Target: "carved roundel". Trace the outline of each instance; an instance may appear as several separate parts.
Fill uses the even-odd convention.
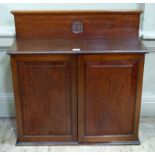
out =
[[[82,23],[79,21],[74,21],[72,24],[72,32],[76,34],[82,33],[83,31],[83,23]]]

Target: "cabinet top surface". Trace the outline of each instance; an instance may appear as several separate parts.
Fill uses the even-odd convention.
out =
[[[14,10],[10,12],[13,14],[22,14],[20,15],[25,14],[50,14],[57,13],[55,14],[73,13],[77,13],[75,14],[80,13],[78,14],[85,13],[91,13],[89,14],[94,13],[92,14],[97,13],[142,13],[142,10],[137,9],[121,10],[116,9],[112,10],[108,10],[107,9],[103,10]]]
[[[99,39],[80,39],[82,40],[76,39],[55,39],[33,40],[17,39],[19,40],[15,40],[11,48],[9,49],[8,54],[54,54],[59,53],[68,54],[81,53],[79,54],[86,53],[90,54],[93,53],[146,53],[147,51],[141,41],[136,39],[111,39],[107,40]]]

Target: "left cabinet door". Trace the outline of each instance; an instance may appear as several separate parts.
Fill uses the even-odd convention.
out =
[[[76,57],[73,55],[57,55],[12,55],[11,58],[12,69],[14,89],[16,106],[17,128],[18,134],[18,138],[17,142],[68,142],[73,142],[77,141],[77,103],[76,64]]]

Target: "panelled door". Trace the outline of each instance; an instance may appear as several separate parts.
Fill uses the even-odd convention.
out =
[[[12,56],[12,64],[14,84],[15,97],[16,101],[17,116],[18,136],[18,141],[35,142],[45,142],[52,141],[56,142],[71,141],[77,141],[77,98],[76,59],[75,55],[63,55],[59,54],[55,55],[54,54],[50,55],[18,55]]]
[[[143,66],[144,58],[143,54],[106,54],[100,55],[96,54],[92,55],[83,54],[78,56],[78,138],[80,142],[104,142],[127,141],[138,140],[138,127],[139,115],[142,80]]]

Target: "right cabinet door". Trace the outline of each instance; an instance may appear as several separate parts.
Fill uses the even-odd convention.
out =
[[[144,59],[144,54],[100,54],[90,55],[84,54],[78,56],[78,138],[80,142],[112,142],[129,141],[134,143],[138,142],[138,129],[140,109],[141,99],[142,80]]]

